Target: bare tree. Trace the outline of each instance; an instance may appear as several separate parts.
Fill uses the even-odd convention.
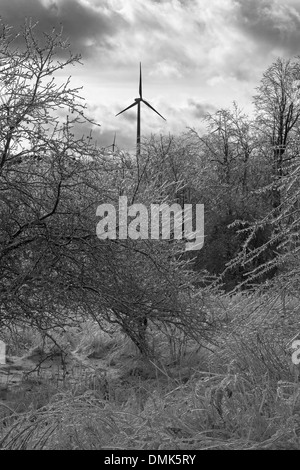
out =
[[[281,200],[279,188],[281,184],[281,180],[288,162],[293,158],[290,151],[288,156],[286,152],[293,147],[295,138],[299,130],[300,108],[299,94],[300,74],[300,68],[299,59],[293,60],[286,60],[278,58],[267,70],[264,74],[254,100],[257,114],[256,121],[260,131],[264,133],[264,150],[268,155],[272,168],[273,179],[272,196],[272,204],[274,209],[280,206]]]
[[[53,32],[37,39],[34,26],[28,23],[20,35],[12,36],[9,28],[4,26],[0,40],[1,125],[0,134],[0,325],[8,325],[22,323],[33,325],[45,332],[79,322],[88,316],[94,318],[103,329],[110,323],[118,324],[144,355],[149,353],[147,330],[149,323],[160,325],[175,325],[193,338],[203,337],[209,328],[201,302],[191,295],[194,281],[200,276],[179,258],[184,249],[182,243],[174,244],[144,240],[99,240],[96,235],[96,209],[99,204],[110,202],[117,207],[120,194],[126,194],[129,201],[149,204],[161,197],[164,181],[161,186],[146,181],[144,172],[140,176],[134,160],[120,152],[109,158],[94,145],[92,135],[77,137],[81,124],[96,125],[85,116],[85,107],[80,98],[78,88],[71,88],[70,79],[59,85],[54,73],[63,68],[78,63],[79,58],[67,54],[68,48],[60,33]]]

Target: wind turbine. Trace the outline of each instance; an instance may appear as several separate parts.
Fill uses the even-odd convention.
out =
[[[112,144],[105,147],[103,147],[103,149],[104,151],[110,148],[112,148],[112,152],[114,153],[116,146],[117,148],[116,141],[116,133],[115,131],[113,142]]]
[[[134,101],[136,101],[116,115],[117,116],[123,113],[129,109],[135,106],[137,106],[137,156],[141,155],[140,154],[140,149],[141,127],[141,102],[142,102],[156,113],[163,119],[166,121],[166,119],[156,110],[145,100],[143,99],[142,92],[142,73],[141,62],[140,65],[140,69],[139,90],[139,98],[135,98]]]
[[[116,133],[115,131],[113,142],[114,143],[104,148],[107,149],[111,147],[112,147],[112,151],[114,152],[115,151],[116,143]]]

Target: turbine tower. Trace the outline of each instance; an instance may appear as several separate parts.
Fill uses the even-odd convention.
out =
[[[142,73],[141,62],[140,64],[140,69],[139,90],[139,98],[135,98],[134,101],[136,101],[116,115],[117,116],[123,113],[129,109],[135,106],[137,106],[137,156],[141,155],[140,154],[140,150],[141,128],[141,101],[156,113],[163,119],[166,121],[166,119],[156,110],[145,100],[143,99],[142,92]]]

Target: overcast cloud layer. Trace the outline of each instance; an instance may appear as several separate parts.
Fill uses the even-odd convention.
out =
[[[130,150],[135,147],[136,108],[116,118],[115,114],[133,102],[138,93],[138,69],[140,60],[143,66],[144,97],[168,120],[162,120],[148,109],[142,109],[142,131],[144,136],[152,132],[166,134],[184,131],[187,126],[197,128],[206,112],[211,112],[222,107],[229,107],[235,99],[245,111],[250,111],[252,96],[264,70],[278,57],[291,57],[300,54],[300,0],[150,0],[137,1],[130,0],[0,0],[0,14],[4,22],[19,28],[26,16],[39,21],[39,30],[44,32],[63,25],[64,33],[69,39],[73,53],[82,53],[84,66],[71,70],[75,85],[84,85],[83,92],[91,111],[101,125],[100,145],[110,145],[116,130],[118,144]]]

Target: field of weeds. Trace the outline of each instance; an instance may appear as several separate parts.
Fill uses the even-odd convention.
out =
[[[300,391],[297,366],[292,364],[290,342],[297,334],[297,303],[295,299],[288,299],[283,313],[281,299],[273,299],[273,304],[262,297],[241,294],[231,298],[224,298],[216,310],[223,323],[216,335],[214,345],[199,345],[186,339],[176,331],[170,332],[169,338],[154,329],[149,334],[157,356],[156,360],[142,358],[131,341],[116,331],[112,334],[100,332],[95,324],[88,322],[79,329],[57,334],[56,342],[61,344],[61,350],[45,341],[42,348],[40,335],[29,330],[16,332],[4,338],[9,344],[7,363],[0,368],[0,449],[135,449],[139,450],[262,449],[300,449]]]

